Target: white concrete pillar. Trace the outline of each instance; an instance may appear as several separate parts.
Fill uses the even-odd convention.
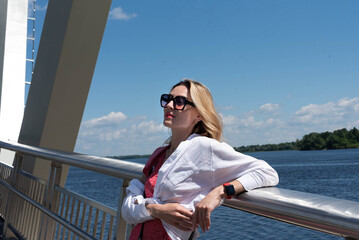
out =
[[[28,0],[0,0],[0,140],[8,140],[17,142],[23,117],[24,109],[25,83],[26,60],[27,30]],[[5,163],[11,165],[13,161],[13,153],[2,149],[0,156],[0,161]]]

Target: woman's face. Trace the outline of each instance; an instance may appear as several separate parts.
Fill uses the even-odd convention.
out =
[[[195,125],[199,120],[199,114],[195,108],[187,104],[183,110],[175,110],[173,105],[173,101],[170,101],[164,109],[164,125],[172,129],[172,131],[176,130],[180,130],[184,133],[192,134],[191,133]],[[189,94],[188,90],[185,86],[181,85],[174,88],[170,93],[174,97],[178,96],[182,96],[186,97],[188,101],[192,102],[191,96]]]

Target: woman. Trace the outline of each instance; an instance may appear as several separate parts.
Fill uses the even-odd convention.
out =
[[[126,190],[127,194],[122,207],[122,215],[128,223],[137,224],[131,234],[130,239],[194,239],[199,235],[196,229],[199,225],[204,233],[210,229],[210,216],[212,211],[221,204],[222,199],[231,197],[240,193],[260,187],[277,185],[278,181],[278,176],[275,170],[265,162],[237,152],[227,144],[219,142],[222,136],[222,125],[220,116],[215,110],[211,94],[205,86],[198,82],[186,79],[173,86],[169,94],[162,94],[161,99],[161,105],[164,109],[164,125],[171,129],[172,135],[166,146],[158,148],[150,157],[143,171],[144,175],[141,181],[134,179]]]

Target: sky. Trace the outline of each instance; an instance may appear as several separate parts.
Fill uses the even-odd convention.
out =
[[[80,153],[102,156],[141,154],[150,154],[170,136],[170,131],[162,125],[163,111],[159,103],[161,93],[168,93],[173,85],[185,78],[197,80],[206,85],[212,93],[217,111],[221,114],[224,126],[224,141],[234,147],[256,144],[271,144],[294,141],[311,132],[333,131],[337,129],[359,127],[359,1],[353,0],[290,0],[229,0],[225,1],[203,0],[158,0],[154,1],[140,0],[113,0],[76,144],[75,151]],[[46,13],[47,0],[37,0],[35,51],[39,42],[43,20]]]

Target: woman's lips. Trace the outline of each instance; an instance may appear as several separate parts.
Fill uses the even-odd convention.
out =
[[[169,113],[167,113],[166,115],[165,113],[165,118],[174,118],[174,115],[173,115]]]

